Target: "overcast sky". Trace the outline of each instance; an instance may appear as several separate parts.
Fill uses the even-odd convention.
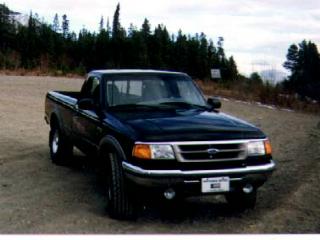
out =
[[[163,0],[159,1],[143,0],[120,0],[121,7],[120,18],[121,24],[127,29],[130,23],[140,27],[145,17],[148,18],[153,28],[158,24],[163,23],[171,33],[176,33],[180,28],[185,33],[193,34],[203,32],[216,43],[218,36],[223,36],[225,40],[225,49],[227,56],[234,55],[240,72],[247,74],[253,72],[272,68],[283,71],[282,64],[285,60],[285,55],[290,44],[300,42],[304,39],[310,40],[320,46],[320,0],[175,0]],[[26,14],[32,11],[45,19],[48,23],[52,23],[55,12],[61,16],[66,13],[70,21],[70,29],[78,32],[83,26],[92,31],[97,31],[101,16],[109,17],[111,22],[118,0],[56,0],[52,1],[46,0],[1,0],[11,9]]]

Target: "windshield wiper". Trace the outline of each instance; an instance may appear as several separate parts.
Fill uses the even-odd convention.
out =
[[[140,110],[169,110],[173,110],[173,107],[177,108],[192,109],[210,110],[211,109],[207,106],[193,104],[186,102],[176,101],[173,101],[169,102],[163,102],[156,104],[138,104],[140,103],[134,104],[123,104],[109,107],[108,109],[110,110],[121,111],[121,110],[132,111],[139,109]]]
[[[193,108],[208,110],[211,109],[207,106],[203,105],[199,105],[186,102],[178,101],[172,101],[170,102],[164,102],[160,103],[160,105],[164,105],[180,107],[192,109]]]

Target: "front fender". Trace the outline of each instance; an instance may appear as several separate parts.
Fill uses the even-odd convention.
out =
[[[106,151],[116,151],[117,155],[118,154],[122,161],[127,159],[127,157],[121,145],[118,140],[114,137],[110,135],[108,135],[103,138],[102,139],[99,144],[99,155],[103,154]]]

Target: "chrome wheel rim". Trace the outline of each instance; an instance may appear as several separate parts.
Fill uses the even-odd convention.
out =
[[[52,151],[55,155],[57,153],[58,149],[59,139],[59,135],[58,131],[55,131],[52,142]]]

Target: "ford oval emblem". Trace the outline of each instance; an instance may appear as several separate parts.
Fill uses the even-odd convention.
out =
[[[213,148],[211,148],[207,150],[208,154],[213,155],[218,153],[219,151],[220,150]]]

